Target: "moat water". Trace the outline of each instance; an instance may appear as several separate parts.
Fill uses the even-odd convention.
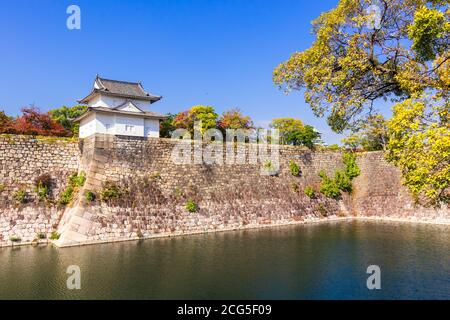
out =
[[[404,223],[361,222],[357,221],[315,224],[199,235],[58,249],[51,246],[4,248],[0,250],[0,299],[450,299],[450,226],[427,225]],[[79,265],[81,273],[81,290],[67,290],[66,280],[70,276],[65,272],[70,265]],[[369,276],[366,272],[369,265],[378,265],[381,271],[381,290],[368,290],[366,283]]]

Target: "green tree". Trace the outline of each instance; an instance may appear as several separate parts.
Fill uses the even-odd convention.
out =
[[[367,151],[385,150],[388,142],[389,136],[387,125],[386,121],[383,116],[379,115],[375,115],[368,117],[367,121],[361,125],[361,127],[358,131],[350,133],[346,138],[342,139],[344,146],[353,150],[360,148]]]
[[[51,119],[59,123],[66,129],[70,131],[76,136],[79,132],[79,124],[73,121],[73,120],[87,111],[87,106],[77,105],[76,106],[70,107],[65,106],[55,109],[49,111]]]
[[[176,128],[173,123],[175,116],[174,114],[169,113],[165,116],[167,116],[167,118],[160,122],[160,137],[167,138],[171,138],[171,135],[172,133]]]
[[[341,141],[344,147],[352,150],[355,151],[361,148],[362,148],[363,140],[363,138],[361,134],[359,133],[352,132],[349,134],[344,138]]]
[[[271,121],[270,127],[274,128],[279,130],[281,144],[296,145],[303,145],[313,149],[315,143],[320,139],[320,134],[313,127],[308,125],[304,125],[302,121],[298,119],[290,118],[276,118]]]

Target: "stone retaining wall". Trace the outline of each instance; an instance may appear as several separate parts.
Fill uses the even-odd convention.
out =
[[[57,199],[66,185],[68,177],[79,169],[80,154],[77,140],[60,138],[38,137],[14,135],[0,135],[0,245],[11,244],[10,238],[21,239],[22,244],[35,239],[38,232],[48,235],[57,228],[59,221],[64,209],[51,203]],[[48,203],[39,202],[35,189],[35,179],[42,174],[50,174],[52,181]],[[26,194],[25,203],[19,205],[12,195],[19,190],[23,190]]]
[[[172,152],[179,141],[152,138],[148,139],[127,137],[96,135],[79,142],[56,139],[36,139],[24,137],[0,137],[0,182],[6,186],[1,195],[5,204],[0,211],[0,245],[11,244],[10,237],[19,236],[24,242],[32,241],[38,232],[49,233],[57,229],[62,237],[55,243],[61,246],[100,242],[125,240],[151,237],[280,225],[340,217],[380,217],[423,221],[450,222],[450,212],[446,207],[439,210],[415,206],[407,189],[402,186],[398,169],[385,161],[381,152],[358,153],[357,161],[362,174],[353,181],[354,191],[335,200],[324,197],[319,191],[321,180],[318,173],[323,170],[329,175],[333,175],[334,171],[343,167],[341,151],[312,151],[304,148],[288,146],[279,146],[279,170],[277,174],[262,174],[268,158],[256,158],[251,153],[255,145],[244,144],[248,160],[240,164],[226,164],[227,148],[223,149],[224,164],[177,164],[172,161]],[[78,169],[87,173],[86,183],[72,204],[65,208],[59,207],[51,203],[41,204],[33,196],[33,181],[37,175],[48,172],[55,181],[53,198],[66,186],[67,177]],[[123,191],[119,198],[105,201],[99,199],[106,182],[112,182]],[[29,204],[17,205],[12,199],[12,193],[19,188],[25,188],[30,195]],[[189,198],[199,206],[198,212],[187,212],[185,205]],[[300,176],[292,176],[289,163],[294,161],[300,168]],[[88,190],[96,192],[97,200],[89,203],[83,193]],[[311,186],[315,191],[315,196],[311,198],[304,194],[305,186]],[[192,159],[198,159],[197,153]]]

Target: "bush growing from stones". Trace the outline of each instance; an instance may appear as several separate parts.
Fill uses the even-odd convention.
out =
[[[330,198],[337,199],[340,195],[340,191],[339,187],[334,179],[329,178],[324,171],[320,171],[319,175],[322,179],[322,182],[320,186],[320,192],[326,196]]]
[[[84,184],[86,180],[86,176],[84,170],[79,173],[81,174],[73,173],[69,178],[68,184],[66,188],[61,194],[59,200],[59,204],[63,205],[67,205],[68,204],[73,200],[74,196],[78,190],[78,188],[81,188]]]
[[[347,177],[351,180],[360,175],[360,170],[356,162],[356,155],[353,153],[345,153],[343,156],[343,160],[345,167],[345,173]]]
[[[59,204],[63,205],[67,205],[68,204],[72,201],[74,192],[74,189],[72,185],[69,185],[61,194],[59,200]]]
[[[96,198],[96,197],[95,193],[89,190],[86,190],[85,192],[85,196],[86,200],[88,200],[90,202],[94,201]]]
[[[0,193],[2,193],[6,188],[7,187],[3,184],[0,184]]]
[[[340,191],[348,192],[352,192],[352,180],[360,174],[360,170],[356,162],[356,156],[352,153],[345,153],[343,156],[343,161],[345,166],[345,170],[336,170],[333,178],[329,178],[324,171],[321,171],[319,175],[322,179],[322,183],[320,188],[320,192],[324,194],[325,196],[336,199],[340,197]]]
[[[13,195],[14,200],[18,202],[19,203],[25,203],[26,199],[26,194],[25,190],[19,189],[21,190],[17,190]]]
[[[150,178],[154,180],[162,179],[161,178],[161,173],[159,172],[154,172],[154,173],[150,175]]]
[[[22,239],[18,236],[12,236],[8,239],[12,242],[20,242],[21,240]]]
[[[290,160],[289,165],[291,175],[295,176],[299,176],[300,174],[300,167],[292,160]]]
[[[317,210],[321,216],[327,216],[328,212],[324,205],[323,204],[319,204],[317,208]]]
[[[52,231],[52,232],[50,236],[50,240],[58,240],[60,238],[60,234],[56,231]]]
[[[47,237],[45,233],[39,232],[41,233],[37,233],[36,238],[39,239],[46,239]]]
[[[101,199],[104,201],[109,200],[120,197],[121,193],[121,191],[119,187],[115,184],[111,182],[106,182],[103,187],[101,194]]]
[[[86,180],[86,176],[84,171],[82,171],[78,174],[74,173],[75,174],[72,174],[69,180],[70,180],[70,184],[75,187],[82,187],[84,184]]]
[[[48,174],[44,174],[39,176],[35,179],[35,191],[41,201],[46,199],[48,196],[51,185],[51,176]]]
[[[335,172],[334,181],[334,182],[341,191],[347,192],[351,192],[352,190],[352,186],[351,179],[347,176],[345,172],[338,170]]]
[[[193,212],[197,212],[198,210],[198,206],[192,199],[188,199],[186,203],[185,207],[187,211],[193,213]]]
[[[43,187],[47,187],[47,189],[50,189],[51,185],[51,176],[48,174],[43,174],[39,176],[33,181],[36,187],[42,186]]]
[[[38,196],[41,201],[45,200],[48,196],[49,191],[47,187],[45,186],[39,185],[41,186],[36,187],[36,189],[35,189]]]
[[[271,176],[277,176],[278,174],[278,173],[275,168],[275,167],[271,161],[270,160],[266,160],[268,161],[265,161],[263,166],[267,173]]]
[[[310,186],[306,186],[304,190],[305,196],[306,194],[309,198],[313,198],[315,197],[315,193],[312,187]]]

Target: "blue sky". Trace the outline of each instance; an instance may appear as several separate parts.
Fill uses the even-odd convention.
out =
[[[235,106],[252,117],[259,124],[264,124],[276,117],[297,117],[320,130],[326,143],[338,143],[341,137],[331,132],[324,119],[315,118],[299,92],[287,96],[274,85],[271,78],[273,69],[293,52],[307,49],[313,40],[310,22],[322,12],[331,9],[337,4],[338,0],[316,1],[286,0],[282,1],[247,0],[125,1],[1,0],[0,5],[0,109],[11,115],[17,115],[21,107],[33,104],[44,110],[66,105],[71,106],[90,92],[96,73],[106,78],[142,82],[147,91],[164,96],[161,101],[153,105],[155,111],[176,113],[197,104],[213,105],[219,113]],[[81,30],[70,30],[66,28],[67,6],[75,4],[81,8]]]

